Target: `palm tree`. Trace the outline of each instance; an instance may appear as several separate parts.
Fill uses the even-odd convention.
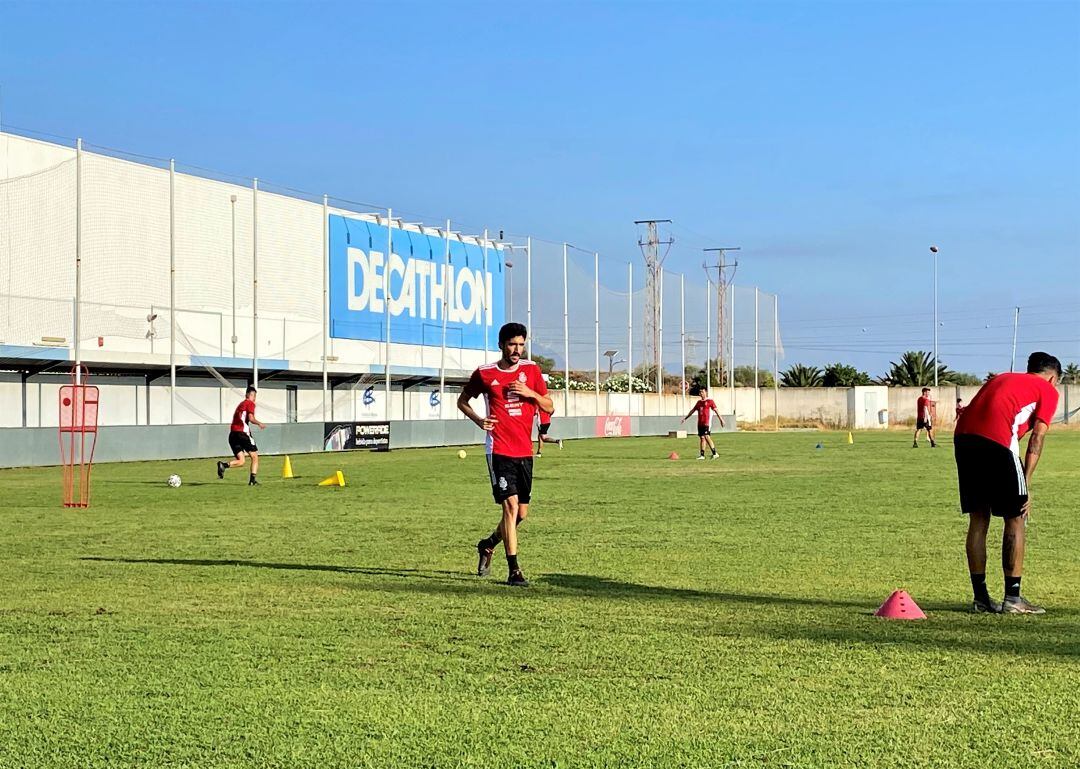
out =
[[[823,372],[817,367],[800,364],[795,364],[781,374],[781,382],[784,387],[820,387],[823,383]]]
[[[933,355],[929,352],[919,351],[908,351],[903,354],[898,362],[891,362],[889,371],[881,380],[883,384],[895,386],[924,386],[933,385],[935,380]],[[950,384],[953,374],[939,359],[937,367],[937,377],[938,383]]]
[[[1080,365],[1073,363],[1069,363],[1064,368],[1061,382],[1064,384],[1080,384]]]

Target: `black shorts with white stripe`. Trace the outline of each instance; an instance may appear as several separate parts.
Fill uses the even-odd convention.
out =
[[[978,435],[963,434],[954,436],[954,448],[958,475],[961,509],[963,513],[989,512],[997,516],[1008,518],[1019,516],[1028,498],[1026,482],[1019,457],[1007,447]]]

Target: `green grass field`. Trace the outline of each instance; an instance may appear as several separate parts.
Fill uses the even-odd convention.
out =
[[[261,488],[249,489],[238,471],[219,483],[208,460],[100,466],[95,472],[93,506],[85,512],[61,509],[59,469],[1,471],[3,526],[0,530],[0,767],[918,767],[1063,767],[1080,765],[1080,532],[1075,501],[1080,493],[1080,433],[1051,433],[1035,482],[1024,593],[1049,609],[1046,617],[971,616],[951,444],[913,451],[908,433],[859,434],[851,447],[840,434],[798,433],[720,435],[721,462],[696,462],[696,440],[620,439],[574,442],[537,460],[535,504],[521,535],[521,561],[532,588],[508,589],[500,550],[491,579],[475,578],[475,542],[497,522],[479,448],[459,461],[456,448],[292,457],[299,479],[280,481],[281,457],[264,460]],[[888,622],[870,616],[891,590],[907,588],[930,616],[925,622]],[[990,592],[1001,595],[998,521],[991,530]],[[349,482],[345,489],[316,488],[314,482],[341,466]],[[164,485],[172,471],[185,479],[178,491]],[[664,459],[676,447],[683,460]]]

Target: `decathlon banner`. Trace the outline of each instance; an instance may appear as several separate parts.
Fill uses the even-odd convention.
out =
[[[439,347],[442,341],[442,312],[443,286],[448,286],[446,346],[473,349],[497,349],[497,331],[504,322],[504,267],[500,250],[450,239],[450,261],[446,263],[446,238],[393,228],[392,253],[388,254],[389,229],[383,225],[333,214],[329,218],[330,337],[385,342],[385,310],[384,281],[388,272],[392,342]]]

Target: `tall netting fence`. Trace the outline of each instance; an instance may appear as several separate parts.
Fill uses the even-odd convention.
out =
[[[311,380],[332,368],[339,381],[328,389],[305,387],[290,405],[278,387],[260,396],[259,407],[271,420],[319,421],[331,413],[357,413],[356,405],[391,376],[452,385],[475,366],[497,354],[486,326],[511,319],[529,324],[529,354],[544,363],[564,414],[660,414],[684,410],[695,383],[730,391],[729,409],[736,408],[736,389],[770,386],[781,350],[775,325],[776,297],[743,286],[718,288],[705,274],[662,271],[651,279],[638,252],[615,256],[537,237],[465,235],[442,222],[410,222],[372,205],[309,194],[259,181],[87,144],[78,149],[0,134],[0,142],[22,142],[15,152],[0,153],[0,345],[65,347],[76,358],[154,368],[157,385],[146,411],[171,421],[222,421],[251,380],[299,371]],[[333,292],[329,263],[332,221],[344,226],[347,244],[386,250],[387,225],[393,225],[393,254],[432,282],[417,280],[410,325],[372,313],[362,335],[334,334],[329,297]],[[485,317],[484,335],[468,341],[462,328],[446,327],[444,297],[433,295],[447,269],[457,276],[490,273],[499,294],[481,299],[476,317]],[[405,278],[390,277],[391,306],[401,301]],[[185,381],[217,380],[201,390]],[[340,274],[358,275],[351,261]],[[161,381],[177,385],[163,396]],[[76,254],[82,257],[77,291]],[[422,413],[447,416],[424,405]]]

